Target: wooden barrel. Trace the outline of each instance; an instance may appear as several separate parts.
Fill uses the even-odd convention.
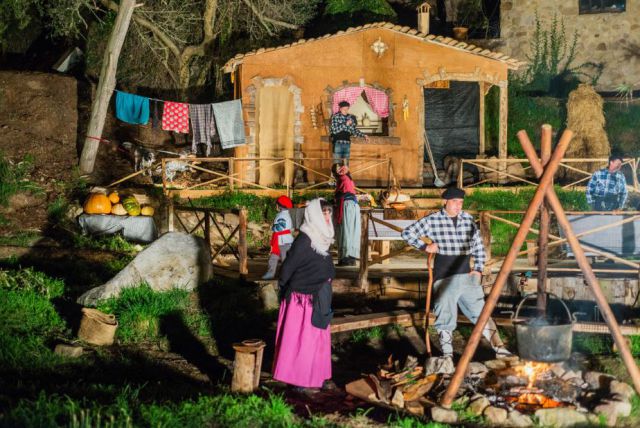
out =
[[[90,344],[102,346],[113,344],[115,334],[118,324],[114,315],[110,314],[106,314],[98,310],[90,308],[82,308],[82,317],[78,333],[78,337],[82,340]]]

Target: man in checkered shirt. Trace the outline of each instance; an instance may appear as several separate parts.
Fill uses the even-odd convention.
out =
[[[586,198],[593,211],[609,211],[622,209],[627,199],[628,194],[626,186],[626,180],[624,176],[620,171],[623,160],[621,156],[617,155],[611,155],[609,159],[608,167],[595,172],[590,179],[587,187]]]
[[[444,356],[449,358],[453,356],[452,334],[456,327],[458,305],[466,317],[475,324],[478,319],[484,305],[484,295],[481,285],[481,279],[486,257],[479,231],[472,216],[462,210],[465,192],[457,188],[449,188],[443,192],[444,208],[423,218],[403,230],[402,237],[406,242],[420,250],[435,254],[434,267],[434,312],[436,319],[434,326],[438,332],[441,348]],[[483,332],[484,337],[491,343],[498,356],[510,355],[498,337],[494,322],[490,321]],[[433,242],[428,245],[421,240],[422,236],[428,238]],[[473,269],[469,266],[473,255],[474,263]]]
[[[349,113],[350,104],[346,101],[339,102],[339,111],[331,116],[330,133],[333,145],[333,163],[339,163],[341,159],[346,159],[347,163],[350,156],[351,136],[354,135],[358,137],[363,138],[368,142],[370,138],[357,128],[357,121],[355,116]]]

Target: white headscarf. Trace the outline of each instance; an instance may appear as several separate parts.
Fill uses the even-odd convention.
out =
[[[321,202],[322,198],[317,198],[310,201],[305,210],[304,217],[304,221],[299,230],[306,234],[311,239],[311,246],[315,252],[324,256],[328,255],[329,246],[333,243],[334,230],[331,220],[328,225],[322,211]]]

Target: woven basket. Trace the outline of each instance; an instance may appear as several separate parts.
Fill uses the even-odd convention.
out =
[[[90,344],[102,346],[113,344],[115,334],[118,324],[114,315],[104,313],[95,309],[89,308],[82,308],[83,313],[78,333],[78,337],[82,340]]]

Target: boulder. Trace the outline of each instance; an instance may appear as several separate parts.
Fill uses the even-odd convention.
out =
[[[530,417],[519,412],[515,410],[510,412],[509,413],[505,425],[511,427],[524,428],[533,426],[533,422]]]
[[[486,421],[489,425],[499,426],[504,424],[506,422],[508,414],[507,410],[505,409],[493,406],[490,406],[485,409],[484,414]]]
[[[492,370],[499,370],[507,368],[507,362],[503,359],[495,359],[493,360],[485,361],[484,365],[489,369]]]
[[[635,396],[635,391],[629,384],[615,380],[612,380],[609,386],[610,393],[613,395],[617,394],[624,398],[625,401],[629,401],[634,394]]]
[[[455,372],[455,366],[452,359],[449,357],[431,357],[427,359],[425,366],[425,374],[451,374]]]
[[[77,301],[81,304],[87,306],[93,306],[100,300],[112,297],[118,296],[123,288],[134,287],[144,283],[148,284],[155,291],[166,291],[173,288],[192,290],[202,283],[208,281],[212,276],[211,252],[202,238],[179,232],[171,232],[165,234],[141,252],[121,271],[114,277],[102,286],[96,287],[84,293]]]
[[[604,403],[597,405],[594,409],[594,413],[604,415],[609,423],[613,426],[616,423],[617,417],[626,417],[630,415],[632,406],[629,402],[623,401],[606,400]]]
[[[83,353],[83,347],[79,346],[63,344],[57,344],[53,352],[58,355],[71,358],[75,358],[80,357]]]
[[[588,415],[569,408],[558,407],[558,408],[539,409],[535,413],[536,418],[538,418],[539,424],[541,426],[558,428],[569,427],[573,427],[577,425],[585,425],[589,423]]]
[[[458,421],[458,415],[455,410],[447,409],[439,406],[435,406],[431,408],[431,417],[433,421],[446,424],[456,424]]]
[[[589,388],[595,390],[603,389],[608,388],[614,377],[610,375],[604,373],[593,371],[587,371],[583,376],[584,381],[589,384]]]
[[[479,394],[473,397],[472,397],[469,405],[468,410],[475,415],[482,415],[485,410],[490,406],[490,402],[486,396]]]

